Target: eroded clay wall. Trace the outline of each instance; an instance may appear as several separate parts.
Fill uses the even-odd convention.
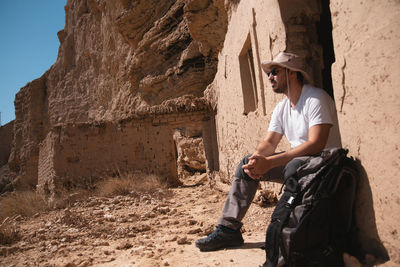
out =
[[[220,178],[229,183],[233,177],[237,164],[244,155],[252,152],[265,133],[269,117],[272,112],[273,106],[281,97],[272,94],[267,87],[267,78],[262,72],[260,63],[264,59],[270,59],[273,54],[284,48],[284,27],[274,16],[279,17],[277,1],[267,1],[271,5],[263,4],[259,1],[246,1],[246,3],[240,3],[231,15],[223,49],[219,56],[218,70],[212,87],[216,92],[218,111],[216,118],[217,134],[219,153]],[[254,75],[256,83],[256,89],[258,100],[255,110],[244,114],[245,109],[240,70],[240,62],[239,57],[244,47],[252,49],[254,57]],[[269,51],[272,45],[270,39],[275,40],[273,51]],[[265,16],[268,12],[272,17]]]
[[[185,127],[202,128],[203,121],[209,119],[207,111],[189,114],[177,114],[159,115],[153,118],[138,120],[123,121],[115,123],[107,122],[96,124],[64,124],[52,129],[40,146],[39,159],[39,170],[38,189],[45,194],[53,193],[62,188],[79,185],[84,186],[92,186],[97,179],[122,174],[140,172],[147,174],[155,174],[171,184],[178,184],[176,147],[173,137],[174,129],[185,129]]]
[[[45,135],[45,130],[48,125],[48,113],[47,106],[48,102],[46,98],[48,89],[46,82],[47,72],[41,77],[29,83],[17,93],[14,101],[16,118],[14,122],[14,128],[13,145],[9,161],[10,170],[18,173],[18,186],[25,187],[26,185],[33,186],[37,185],[39,144],[43,139]]]
[[[245,155],[252,153],[257,145],[265,136],[268,126],[269,120],[275,106],[284,96],[273,93],[266,75],[261,68],[261,62],[272,58],[281,51],[288,49],[292,51],[298,51],[308,57],[317,65],[321,65],[322,49],[317,40],[315,25],[320,13],[319,6],[316,1],[299,2],[295,5],[286,1],[252,1],[241,1],[231,15],[223,49],[219,57],[218,71],[212,87],[216,92],[218,111],[216,118],[220,165],[220,179],[229,182],[232,178],[239,160]],[[318,85],[321,84],[321,73],[310,66],[309,72],[315,79]],[[289,149],[287,143],[285,139],[278,149],[283,150]],[[269,183],[264,186],[278,189],[279,186]],[[248,67],[248,62],[254,67]]]
[[[160,125],[156,127],[151,127],[151,122],[135,122],[121,125],[108,123],[99,125],[79,125],[59,128],[59,142],[56,146],[56,153],[55,166],[58,176],[73,178],[78,183],[89,183],[91,178],[99,177],[105,173],[112,174],[118,174],[119,172],[140,170],[149,173],[155,173],[159,174],[163,173],[166,177],[171,179],[171,165],[174,161],[173,146],[170,129],[167,125]]]
[[[400,3],[396,1],[349,1],[331,0],[331,7],[334,45],[336,61],[333,65],[332,75],[343,145],[349,149],[351,154],[360,159],[368,175],[373,196],[376,219],[379,232],[389,252],[399,248],[400,244],[399,234],[400,220],[400,181],[398,176],[400,172],[399,130],[400,120],[400,49]],[[386,266],[398,266],[400,259],[394,257],[392,252],[392,259]]]
[[[13,137],[14,129],[14,124],[12,120],[11,122],[7,123],[7,124],[0,127],[0,167],[6,164],[7,164],[10,155],[11,149],[11,145]]]
[[[40,143],[39,148],[38,173],[37,190],[45,196],[50,194],[52,191],[54,194],[54,190],[56,186],[55,181],[57,181],[56,170],[54,164],[56,150],[56,144],[59,140],[59,135],[55,131],[50,131],[44,140]]]

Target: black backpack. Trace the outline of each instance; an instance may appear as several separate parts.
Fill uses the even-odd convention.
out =
[[[353,226],[352,219],[356,188],[358,177],[355,161],[347,156],[347,150],[341,149],[324,150],[319,156],[312,157],[290,177],[286,178],[284,192],[273,212],[270,224],[267,229],[265,246],[266,252],[266,261],[263,266],[271,267],[276,266],[344,266],[343,259],[343,253],[350,250],[351,244],[351,238],[350,231]]]

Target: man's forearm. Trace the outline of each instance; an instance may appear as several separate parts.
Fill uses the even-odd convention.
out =
[[[269,156],[274,154],[275,152],[276,147],[267,140],[263,140],[256,148],[255,152],[252,154],[259,154],[265,156]]]
[[[285,165],[293,159],[297,157],[306,156],[310,156],[318,153],[322,151],[322,148],[314,143],[310,141],[308,141],[292,149],[282,153],[273,155],[267,156],[267,158],[270,162],[272,167],[284,166]]]
[[[275,150],[275,147],[268,143],[263,141],[257,148],[253,155],[259,155],[252,158],[255,160],[254,164],[254,174],[262,174],[273,168],[285,165],[293,159],[297,157],[314,155],[322,151],[325,144],[318,141],[310,140],[294,148],[282,153],[274,154]]]
[[[308,156],[314,155],[322,151],[326,145],[331,125],[327,124],[320,124],[322,125],[317,125],[310,128],[309,133],[309,140],[306,142],[290,150],[283,153],[277,155],[267,156],[267,160],[270,160],[271,166],[274,167],[285,165],[295,157]]]
[[[258,154],[266,157],[267,156],[273,155],[275,152],[276,148],[282,137],[282,134],[281,134],[274,132],[268,132],[265,139],[259,144],[253,154]]]

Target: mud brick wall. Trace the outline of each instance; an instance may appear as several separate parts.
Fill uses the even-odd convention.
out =
[[[99,178],[131,172],[139,172],[155,174],[173,185],[178,183],[176,162],[177,158],[175,144],[173,138],[174,128],[191,127],[195,124],[202,126],[209,118],[204,111],[197,114],[186,115],[188,114],[163,115],[143,120],[135,120],[116,123],[108,122],[96,124],[75,124],[61,125],[52,129],[40,146],[39,158],[38,189],[47,194],[56,192],[58,188],[80,185],[89,186]]]
[[[160,125],[152,128],[150,120],[141,122],[131,122],[124,124],[116,124],[108,123],[100,125],[91,125],[85,124],[81,125],[64,127],[57,129],[59,140],[56,144],[55,149],[55,154],[54,165],[57,175],[66,179],[63,183],[74,182],[74,184],[87,183],[93,178],[131,171],[139,170],[148,173],[163,174],[168,180],[173,179],[171,162],[174,162],[173,144],[169,127],[166,125]]]
[[[54,167],[55,148],[55,144],[58,139],[58,135],[54,132],[49,132],[45,139],[41,142],[39,146],[38,175],[38,182],[37,189],[41,192],[45,193],[47,195],[55,189],[54,181],[56,180],[56,175]]]

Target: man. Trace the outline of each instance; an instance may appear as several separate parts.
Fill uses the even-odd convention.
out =
[[[272,61],[264,61],[261,66],[267,74],[273,90],[276,93],[287,95],[276,107],[273,112],[266,137],[257,147],[253,154],[244,158],[240,163],[236,171],[221,217],[215,230],[208,236],[196,241],[196,246],[202,251],[212,251],[228,247],[239,246],[244,243],[240,230],[243,219],[255,195],[260,180],[283,182],[285,178],[296,172],[297,168],[301,166],[309,156],[315,155],[326,148],[341,147],[341,142],[335,105],[332,99],[324,90],[306,84],[311,80],[305,70],[304,59],[295,54],[282,52]],[[284,134],[291,145],[291,149],[281,153],[274,153]]]

